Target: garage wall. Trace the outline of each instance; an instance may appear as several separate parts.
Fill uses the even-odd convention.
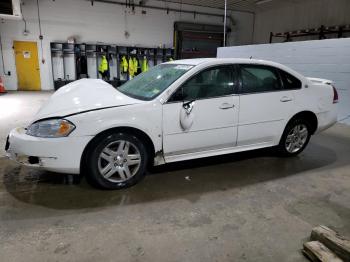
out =
[[[256,14],[254,36],[254,43],[262,44],[263,43],[269,43],[269,38],[270,32],[283,32],[311,28],[317,28],[322,25],[329,26],[345,24],[350,24],[350,0],[288,0],[286,1],[273,1],[262,5],[256,10]],[[275,42],[281,42],[284,40],[275,38]],[[309,40],[312,38],[304,39],[305,40]]]
[[[281,63],[290,67],[306,76],[329,79],[334,81],[340,96],[339,110],[338,119],[342,122],[350,124],[350,38],[338,39],[320,40],[270,44],[254,45],[220,48],[218,50],[218,57],[224,58],[249,58],[270,60]]]
[[[223,24],[223,18],[207,16],[188,14],[171,12],[167,15],[166,11],[146,9],[147,14],[141,14],[141,9],[136,7],[134,15],[130,8],[126,9],[122,6],[95,2],[93,6],[87,0],[61,0],[57,1],[47,0],[39,0],[42,30],[44,37],[42,55],[40,49],[36,1],[30,0],[24,0],[23,14],[27,22],[27,28],[30,32],[27,36],[23,35],[24,27],[24,21],[4,20],[0,25],[0,32],[2,39],[6,73],[11,70],[11,76],[5,76],[5,85],[8,90],[17,90],[17,81],[14,57],[12,46],[14,40],[31,41],[37,41],[39,49],[39,57],[45,57],[45,64],[40,63],[41,81],[42,90],[53,89],[52,73],[49,44],[53,41],[65,41],[68,37],[73,36],[80,42],[98,42],[155,47],[161,45],[172,48],[173,42],[173,25],[175,21],[182,21],[212,24]],[[253,16],[247,13],[233,12],[231,14],[236,24],[233,28],[233,33],[229,35],[228,43],[231,45],[252,43]],[[147,1],[147,5],[161,6],[185,10],[223,14],[223,10],[193,6],[167,3],[156,1]],[[124,33],[126,29],[130,34],[130,38],[125,38]],[[4,73],[1,65],[0,74]]]

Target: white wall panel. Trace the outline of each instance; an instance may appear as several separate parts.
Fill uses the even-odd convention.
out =
[[[218,57],[223,58],[249,58],[269,60],[277,62],[288,66],[306,76],[329,79],[334,81],[340,95],[339,112],[338,117],[340,121],[350,124],[350,38],[336,39],[281,43],[257,45],[236,46],[221,48],[218,49]]]

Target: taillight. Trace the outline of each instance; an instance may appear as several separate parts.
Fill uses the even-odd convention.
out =
[[[333,104],[338,103],[338,99],[339,101],[338,97],[338,93],[335,87],[332,85],[334,95],[333,98]]]

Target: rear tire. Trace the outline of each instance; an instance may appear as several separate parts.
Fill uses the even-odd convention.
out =
[[[286,157],[295,156],[302,152],[305,148],[310,140],[311,134],[311,129],[310,125],[306,120],[302,119],[296,119],[288,123],[284,131],[278,146],[278,151],[280,155]]]
[[[116,134],[107,134],[97,138],[92,143],[88,150],[84,168],[86,172],[86,178],[89,184],[95,187],[103,189],[123,189],[134,185],[143,179],[145,175],[148,161],[148,156],[147,151],[144,145],[136,136],[124,133],[118,133]]]

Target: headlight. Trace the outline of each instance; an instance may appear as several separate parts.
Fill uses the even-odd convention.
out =
[[[64,137],[69,135],[75,128],[74,123],[73,125],[70,121],[63,119],[52,119],[48,120],[45,120],[36,122],[29,126],[26,132],[27,135],[35,136],[36,137],[53,138]]]

